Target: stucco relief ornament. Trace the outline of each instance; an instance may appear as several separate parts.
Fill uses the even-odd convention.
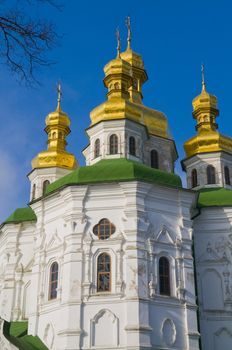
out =
[[[126,286],[126,285],[125,281],[120,281],[120,288],[122,296],[125,294]]]
[[[225,258],[232,262],[232,235],[229,235],[227,239],[227,237],[222,237],[222,236],[217,239],[215,243],[215,250],[216,250],[219,255],[220,253],[221,258]]]
[[[71,227],[73,232],[76,232],[77,222],[73,221],[71,223]]]
[[[164,343],[168,346],[173,346],[176,340],[176,327],[173,321],[174,320],[169,319],[165,319],[162,324],[161,332]]]
[[[23,274],[24,272],[24,268],[22,263],[18,263],[18,264],[15,271],[16,271],[16,275],[15,277],[16,281],[21,281],[22,279]]]
[[[138,221],[138,230],[145,233],[147,236],[151,231],[151,225],[149,219],[146,217],[140,217]]]
[[[198,261],[201,262],[212,262],[221,261],[222,257],[218,254],[216,252],[212,247],[211,242],[208,242],[206,249],[206,252],[199,257]]]
[[[232,286],[230,284],[230,272],[228,266],[228,264],[227,264],[225,269],[223,273],[224,278],[225,292],[227,302],[228,300],[232,300]]]
[[[181,237],[177,236],[175,242],[176,245],[179,249],[180,247],[181,252],[183,248],[182,245],[182,241]]]
[[[155,288],[155,284],[153,280],[151,279],[149,282],[149,293],[151,298],[155,296],[156,293]]]
[[[35,248],[42,250],[44,249],[46,238],[46,234],[44,229],[40,229],[42,230],[39,230],[38,235],[36,233],[34,239],[35,244]]]

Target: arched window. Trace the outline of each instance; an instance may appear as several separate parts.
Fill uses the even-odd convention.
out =
[[[94,147],[94,157],[96,158],[100,156],[100,139],[96,139]]]
[[[36,184],[33,184],[32,191],[32,200],[36,199],[35,198],[36,190]]]
[[[100,254],[97,260],[97,292],[106,292],[111,290],[111,261],[110,257],[107,253],[103,253],[101,254]]]
[[[117,154],[118,152],[118,138],[116,134],[112,134],[110,137],[110,152],[108,153],[113,154]]]
[[[58,264],[59,263],[55,262],[51,265],[50,272],[49,290],[49,299],[56,299],[57,297],[58,278]]]
[[[216,182],[215,172],[215,168],[211,165],[210,164],[207,168],[207,183],[210,184],[215,184]]]
[[[160,294],[170,296],[170,271],[169,260],[165,257],[161,257],[159,260],[159,286]]]
[[[227,185],[231,185],[230,178],[230,172],[228,166],[225,166],[224,169],[225,182]]]
[[[46,189],[49,184],[50,184],[49,180],[45,180],[43,183],[43,195],[45,195]]]
[[[196,187],[198,184],[197,174],[197,170],[195,169],[193,169],[191,173],[192,188]]]
[[[115,227],[109,220],[104,218],[105,219],[101,219],[98,224],[94,226],[93,231],[94,234],[98,236],[99,239],[103,240],[109,238],[115,231]]]
[[[136,142],[134,137],[132,135],[129,139],[129,152],[130,154],[135,156],[136,154]]]
[[[151,160],[151,167],[154,168],[158,169],[159,168],[159,164],[158,153],[156,150],[152,150],[150,154]]]

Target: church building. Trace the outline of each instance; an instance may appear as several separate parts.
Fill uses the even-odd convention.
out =
[[[104,84],[107,89],[106,100],[90,112],[90,125],[87,130],[89,142],[83,152],[87,166],[80,166],[74,154],[68,152],[66,139],[70,131],[70,119],[61,107],[61,91],[59,86],[57,109],[46,116],[47,150],[41,151],[32,161],[32,170],[28,176],[31,186],[27,207],[17,209],[0,225],[0,350],[93,350],[97,349],[118,350],[232,350],[232,138],[220,134],[216,120],[218,115],[217,98],[207,92],[203,74],[201,94],[193,99],[193,116],[196,121],[196,134],[184,144],[186,157],[181,163],[187,177],[187,188],[183,188],[180,177],[173,172],[178,156],[175,143],[169,132],[168,120],[164,113],[144,105],[142,87],[148,78],[141,55],[134,52],[131,46],[131,32],[128,24],[128,43],[126,51],[121,52],[119,38],[117,56],[104,66]]]

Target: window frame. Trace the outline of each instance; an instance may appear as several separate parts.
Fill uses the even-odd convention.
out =
[[[98,158],[100,155],[100,140],[101,139],[97,138],[94,143],[94,158]]]
[[[32,187],[32,195],[31,200],[34,200],[36,196],[36,184],[34,183]]]
[[[227,185],[231,185],[230,176],[230,171],[228,166],[226,166],[228,165],[224,166],[224,174],[225,184]]]
[[[119,141],[118,135],[114,133],[115,134],[111,134],[109,138],[109,154],[112,155],[118,154],[119,152],[118,153],[119,148],[119,144],[118,139]]]
[[[156,149],[152,149],[150,152],[150,164],[151,168],[155,169],[159,169],[159,154],[157,150]],[[152,156],[155,154],[155,157]]]
[[[195,167],[193,170],[192,168],[191,175],[191,187],[194,188],[198,186],[198,177],[197,170]]]
[[[100,253],[97,257],[97,277],[96,281],[97,287],[97,293],[110,293],[112,290],[112,262],[111,255],[104,251],[105,252],[100,252]],[[107,256],[109,259],[109,271],[99,271],[99,260],[103,255]],[[109,276],[108,280],[109,288],[108,290],[99,290],[99,286],[100,282],[99,277],[103,275],[107,275]],[[107,264],[106,262],[105,264]]]
[[[58,291],[59,277],[59,265],[57,261],[53,261],[51,265],[50,264],[49,273],[49,283],[48,296],[48,300],[56,300],[58,295]],[[57,277],[54,281],[52,278],[53,274],[57,274]],[[57,266],[57,270],[53,271],[53,267],[56,266]],[[53,291],[54,291],[55,291],[55,296],[56,297],[52,296]],[[53,289],[53,287],[54,283],[56,286],[54,290]]]
[[[108,239],[115,233],[116,229],[115,225],[108,219],[106,218],[102,218],[95,226],[94,224],[93,230],[93,234],[100,240],[104,240]],[[107,228],[106,221],[109,226],[109,232],[110,230],[109,236],[106,236],[106,226]],[[102,235],[102,226],[104,228],[104,232]],[[95,227],[97,229],[97,233],[95,229]]]
[[[216,184],[216,170],[214,166],[212,165],[208,165],[206,170],[207,178],[207,184],[210,185],[212,184]]]
[[[136,138],[134,136],[130,136],[129,139],[129,154],[133,156],[136,156]]]
[[[171,279],[171,264],[170,260],[167,256],[163,255],[162,254],[159,258],[158,263],[158,272],[159,290],[159,294],[162,296],[170,297],[172,296]],[[161,262],[162,260],[166,261],[168,264],[168,277],[166,277],[166,275],[160,273]],[[161,292],[161,287],[162,284],[161,281],[162,278],[164,282],[164,278],[168,278],[168,284],[167,282],[168,288],[168,293],[166,292]]]
[[[47,186],[50,185],[50,181],[47,179],[43,181],[42,188],[42,194],[44,197],[46,190]]]

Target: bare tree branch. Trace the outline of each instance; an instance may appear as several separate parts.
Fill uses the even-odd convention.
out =
[[[55,30],[53,23],[38,19],[29,18],[24,11],[20,9],[14,10],[8,10],[7,12],[1,11],[2,4],[0,3],[0,63],[6,63],[12,72],[17,74],[19,78],[28,84],[32,84],[36,81],[38,82],[35,77],[35,72],[38,67],[44,66],[48,66],[55,63],[47,58],[47,53],[55,46],[58,37]],[[55,0],[26,0],[28,3],[37,2],[47,3],[58,8],[58,5]]]

